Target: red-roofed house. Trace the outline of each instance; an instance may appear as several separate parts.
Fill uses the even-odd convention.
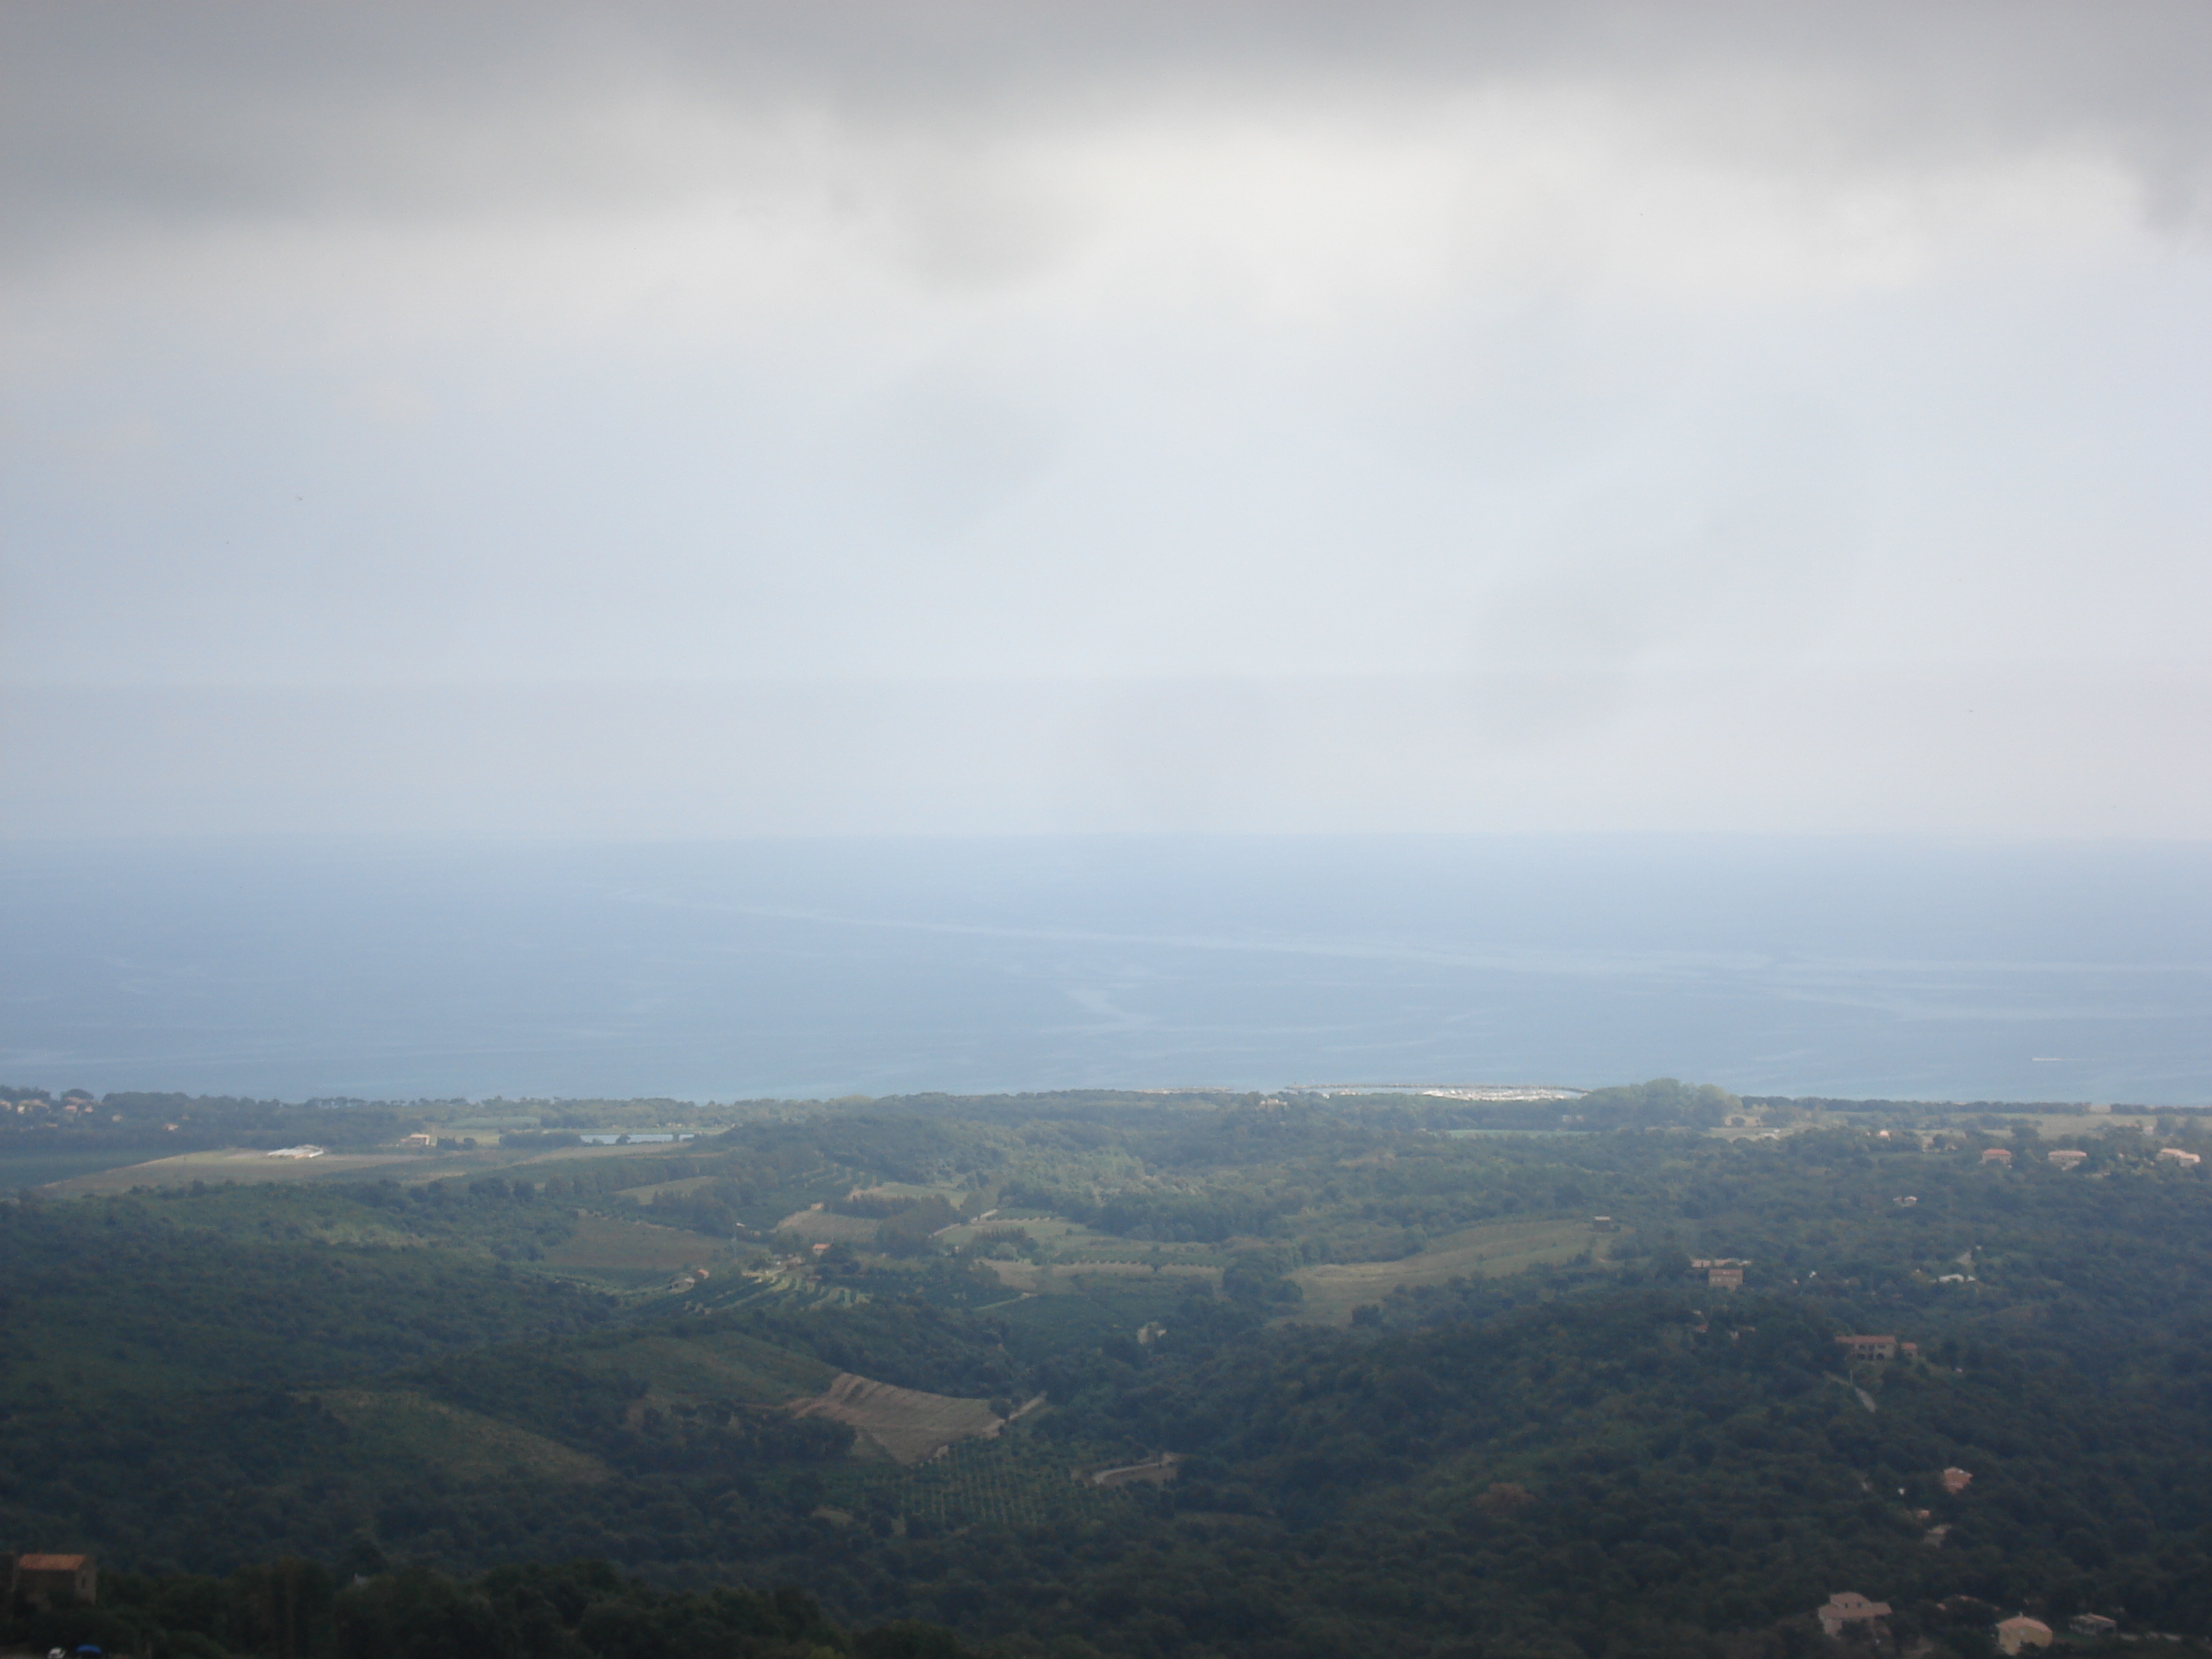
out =
[[[10,1596],[39,1611],[47,1611],[58,1603],[96,1604],[97,1568],[94,1558],[82,1554],[27,1553],[13,1559],[9,1576]]]

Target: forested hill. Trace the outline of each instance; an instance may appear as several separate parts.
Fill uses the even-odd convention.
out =
[[[2161,1136],[2085,1117],[1820,1113],[1650,1085],[1615,1097],[1616,1127],[1528,1133],[1401,1100],[1030,1098],[809,1108],[738,1125],[680,1150],[509,1147],[470,1182],[297,1178],[0,1206],[7,1283],[0,1387],[0,1525],[15,1549],[92,1549],[117,1577],[100,1629],[156,1659],[399,1650],[643,1659],[693,1626],[703,1651],[926,1651],[951,1641],[1006,1656],[1798,1656],[1820,1645],[1811,1610],[1844,1589],[1890,1603],[1877,1648],[1980,1659],[1998,1613],[2112,1617],[2123,1635],[2212,1636],[2212,1183],[2200,1128]],[[327,1606],[283,1653],[252,1608],[285,1559]],[[879,1413],[829,1408],[839,1376],[870,1378]],[[1917,1351],[1856,1356],[1836,1337],[1891,1335]],[[49,1646],[80,1613],[19,1626],[16,1638]],[[410,1648],[391,1621],[420,1615],[447,1635]],[[505,1565],[606,1561],[573,1580]],[[734,1584],[768,1599],[711,1602]]]

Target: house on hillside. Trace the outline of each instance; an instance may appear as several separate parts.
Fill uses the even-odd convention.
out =
[[[2074,1616],[2069,1622],[2068,1628],[2073,1633],[2087,1637],[2110,1637],[2118,1631],[2117,1622],[2109,1617],[2086,1613]]]
[[[1996,1627],[1996,1644],[2000,1650],[2008,1655],[2016,1655],[2029,1647],[2049,1647],[2054,1638],[2049,1626],[2041,1621],[2022,1615],[1998,1622]]]
[[[2157,1162],[2163,1164],[2170,1164],[2177,1167],[2190,1168],[2198,1165],[2203,1161],[2200,1155],[2176,1147],[2167,1147],[2160,1150],[2157,1156]]]
[[[426,1149],[434,1148],[436,1138],[427,1133],[415,1133],[402,1138],[398,1144],[403,1146]]]
[[[2063,1172],[2074,1170],[2087,1160],[2087,1152],[2076,1149],[2057,1149],[2046,1153],[2048,1162]]]
[[[1838,1335],[1834,1340],[1840,1346],[1844,1346],[1851,1358],[1890,1359],[1896,1356],[1899,1350],[1898,1340],[1892,1334],[1875,1335]]]
[[[1870,1601],[1858,1592],[1837,1592],[1815,1612],[1825,1634],[1832,1638],[1842,1637],[1848,1629],[1873,1633],[1881,1628],[1875,1622],[1889,1615],[1892,1610],[1888,1603]]]
[[[1948,1467],[1942,1471],[1940,1478],[1942,1487],[1947,1494],[1955,1495],[1964,1492],[1974,1479],[1972,1473],[1956,1467]]]
[[[2012,1161],[2012,1153],[2008,1149],[1991,1146],[1984,1150],[1981,1155],[1981,1162],[1985,1165],[2009,1167]]]
[[[33,1611],[46,1612],[58,1605],[96,1606],[98,1574],[95,1559],[83,1554],[27,1553],[7,1559],[10,1603],[19,1603]]]
[[[1743,1281],[1743,1269],[1751,1265],[1750,1259],[1728,1258],[1694,1258],[1689,1263],[1691,1270],[1707,1272],[1709,1288],[1730,1290],[1741,1288]]]

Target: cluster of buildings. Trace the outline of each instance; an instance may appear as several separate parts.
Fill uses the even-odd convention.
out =
[[[1872,1601],[1856,1591],[1838,1592],[1815,1612],[1823,1632],[1832,1640],[1848,1635],[1887,1636],[1887,1628],[1880,1623],[1893,1613],[1888,1603]],[[2051,1647],[2055,1638],[2050,1625],[2023,1613],[1996,1622],[1993,1632],[1996,1646],[2003,1655],[2016,1656],[2026,1649]],[[2078,1636],[2096,1637],[2112,1636],[2117,1630],[2116,1620],[2098,1614],[2082,1613],[2069,1620],[2069,1630]]]
[[[2164,1167],[2193,1168],[2202,1164],[2202,1155],[2178,1147],[2164,1147],[2156,1154],[2154,1162]],[[2045,1153],[2047,1162],[2063,1172],[2077,1169],[2087,1161],[2089,1153],[2078,1148],[2057,1148]],[[1979,1158],[1984,1166],[2010,1169],[2014,1158],[2011,1148],[1991,1146],[1983,1149]]]
[[[1865,1643],[1886,1643],[1890,1634],[1881,1621],[1893,1613],[1889,1603],[1873,1601],[1856,1591],[1837,1592],[1814,1613],[1824,1634],[1832,1639],[1852,1638]],[[1991,1632],[1996,1648],[2005,1656],[2017,1656],[2026,1650],[2051,1647],[2056,1638],[2050,1624],[2023,1613],[1995,1620]],[[2066,1629],[2075,1636],[2095,1638],[2113,1636],[2118,1631],[2117,1620],[2105,1615],[2084,1612],[2069,1620]],[[1954,1618],[1986,1617],[1997,1610],[1969,1596],[1954,1596],[1941,1604],[1942,1611]],[[1940,1482],[1947,1495],[1962,1494],[1975,1479],[1971,1472],[1955,1466],[1942,1470]],[[1893,1340],[1885,1337],[1842,1337],[1838,1342],[1872,1345]],[[1927,1541],[1939,1546],[1948,1526],[1929,1532]],[[1911,1512],[1917,1520],[1927,1521],[1930,1512],[1922,1510]]]
[[[58,1102],[42,1093],[11,1098],[0,1097],[0,1110],[20,1116],[46,1117],[63,1121],[73,1120],[89,1121],[100,1107],[97,1098],[82,1091],[69,1091]]]
[[[1893,1334],[1839,1334],[1834,1340],[1854,1359],[1893,1359],[1901,1355],[1907,1358],[1917,1357],[1917,1344],[1907,1341],[1902,1343]]]

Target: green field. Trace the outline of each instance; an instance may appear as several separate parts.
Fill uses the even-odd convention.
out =
[[[1121,1498],[1075,1477],[1091,1461],[1072,1455],[1069,1449],[1019,1432],[995,1438],[962,1442],[935,1459],[881,1481],[875,1489],[894,1513],[938,1533],[978,1527],[1018,1528],[1107,1512]]]
[[[652,1289],[681,1269],[700,1264],[729,1270],[726,1249],[696,1233],[587,1213],[580,1216],[570,1238],[544,1253],[538,1265],[544,1269],[624,1290]]]
[[[1288,1276],[1305,1292],[1302,1307],[1289,1317],[1303,1323],[1347,1324],[1355,1307],[1380,1303],[1400,1287],[1446,1285],[1455,1278],[1501,1277],[1534,1267],[1569,1263],[1586,1251],[1601,1254],[1601,1237],[1587,1223],[1549,1220],[1494,1224],[1471,1228],[1437,1241],[1418,1254],[1394,1261],[1322,1265],[1302,1268]]]
[[[817,1359],[726,1329],[699,1336],[646,1336],[610,1348],[578,1350],[567,1361],[579,1371],[643,1380],[654,1401],[693,1405],[724,1401],[778,1404],[817,1393],[830,1385],[835,1369]]]
[[[98,1175],[119,1167],[118,1158],[136,1158],[137,1154],[91,1152],[19,1154],[0,1158],[0,1191],[68,1182]]]
[[[608,1583],[688,1588],[704,1607],[732,1584],[800,1584],[851,1625],[908,1617],[953,1624],[976,1659],[1246,1659],[1388,1653],[1413,1659],[1768,1659],[1817,1650],[1813,1607],[1850,1586],[1899,1610],[1889,1648],[1924,1659],[1986,1659],[1986,1607],[2124,1613],[2136,1632],[2212,1632],[2212,1115],[2153,1138],[2112,1119],[1876,1115],[1837,1125],[1770,1102],[1786,1139],[1717,1137],[1704,1091],[1652,1085],[1603,1133],[1472,1134],[1464,1102],[1316,1107],[1273,1100],[919,1099],[908,1109],[804,1104],[695,1150],[544,1148],[283,1164],[236,1149],[75,1178],[145,1191],[1,1198],[0,1532],[24,1548],[95,1551],[116,1583],[182,1571],[233,1585],[250,1613],[269,1563],[330,1571],[349,1606],[422,1588],[403,1568],[603,1561]],[[159,1659],[244,1659],[273,1651],[247,1621],[182,1646],[114,1630],[106,1650]],[[744,1217],[849,1221],[855,1239],[823,1251],[771,1251]],[[1012,1192],[1001,1238],[943,1223],[945,1192]],[[583,1658],[726,1650],[693,1633],[633,1643],[617,1620]],[[1174,1480],[1104,1491],[1079,1477],[1172,1452]],[[1892,1331],[1917,1352],[1848,1365],[1838,1336]],[[1742,1291],[1717,1297],[1696,1258],[1751,1259]],[[372,1643],[299,1649],[295,1659],[410,1650]],[[2062,1173],[2042,1152],[2078,1143],[2083,1167]],[[2203,1168],[2159,1159],[2175,1143],[2207,1154]]]
[[[1072,1346],[1090,1346],[1116,1336],[1132,1336],[1150,1322],[1172,1322],[1193,1287],[1187,1280],[1146,1280],[1126,1286],[1100,1285],[1093,1288],[1030,1297],[990,1309],[990,1316],[1005,1326],[1007,1351],[1019,1359],[1034,1360]]]
[[[613,1471],[599,1459],[544,1437],[478,1413],[402,1389],[341,1389],[309,1395],[354,1433],[356,1450],[371,1458],[433,1468],[456,1480],[485,1480],[520,1478],[565,1484],[600,1482],[612,1478]]]

